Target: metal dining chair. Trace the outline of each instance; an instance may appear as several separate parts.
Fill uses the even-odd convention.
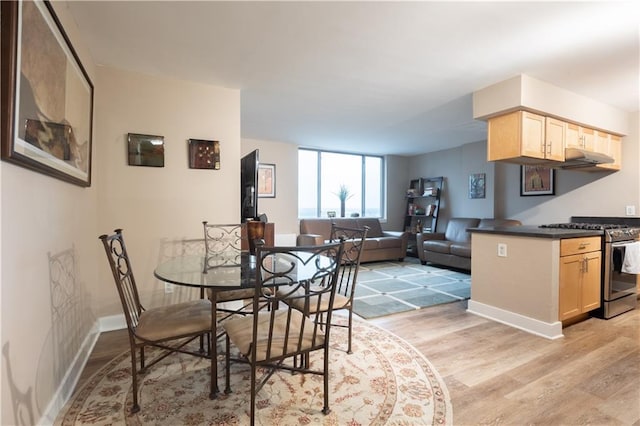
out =
[[[155,308],[145,309],[141,303],[131,264],[124,241],[121,229],[116,229],[113,235],[103,235],[99,237],[103,244],[121,302],[125,317],[129,336],[131,358],[133,394],[132,414],[141,410],[138,401],[138,375],[172,353],[177,352],[185,353],[201,357],[209,356],[203,351],[194,351],[183,348],[190,342],[195,339],[209,334],[212,330],[211,313],[211,304],[209,300],[203,299],[194,300]],[[145,363],[145,349],[148,345],[164,350],[149,363]],[[140,356],[140,367],[138,370],[136,353],[139,349]]]
[[[326,312],[327,325],[318,323],[319,316],[311,314],[333,304],[338,281],[339,261],[342,255],[343,242],[317,246],[295,247],[270,247],[258,246],[256,257],[256,290],[253,300],[254,315],[232,318],[222,324],[226,334],[226,393],[230,392],[230,350],[232,343],[240,354],[240,361],[248,363],[251,370],[250,390],[251,394],[250,411],[251,425],[255,424],[256,406],[256,395],[277,369],[323,375],[324,399],[323,414],[329,413],[329,350],[331,310]],[[320,352],[322,356],[321,368],[309,369],[309,362],[298,364],[295,359],[300,356],[307,359],[313,352]],[[285,298],[305,308],[300,310],[293,307],[294,303],[281,303]],[[258,383],[258,371],[268,370]],[[267,300],[270,309],[266,309],[263,300]],[[273,291],[272,287],[278,287],[278,291]]]
[[[345,310],[348,312],[348,319],[347,326],[336,322],[333,326],[343,327],[348,329],[348,340],[347,353],[352,354],[353,306],[353,301],[356,287],[361,255],[363,247],[369,227],[357,228],[342,227],[332,223],[330,238],[330,242],[344,241],[344,249],[342,255],[342,259],[340,263],[336,293],[331,309],[332,311]],[[283,302],[291,304],[296,308],[300,310],[304,310],[301,299],[285,298]],[[329,306],[322,305],[317,312],[312,309],[311,313],[320,315],[321,319],[325,312],[329,310]]]

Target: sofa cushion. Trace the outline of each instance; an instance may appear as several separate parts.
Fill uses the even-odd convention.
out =
[[[437,253],[450,254],[450,247],[452,243],[451,241],[437,240],[428,240],[423,243],[423,249],[426,251],[439,252]]]
[[[371,237],[373,238],[382,237],[384,236],[382,228],[380,222],[377,218],[357,218],[356,221],[356,228],[362,228],[366,226],[370,227],[367,233],[367,238]]]
[[[450,246],[450,254],[458,256],[471,258],[471,244],[469,243],[452,243]]]
[[[445,239],[452,242],[471,242],[471,234],[466,229],[471,228],[477,227],[481,219],[475,218],[452,218],[448,221],[445,233]]]
[[[365,250],[370,249],[378,249],[397,248],[402,245],[402,241],[400,238],[392,237],[387,237],[371,238],[367,237],[363,246]]]

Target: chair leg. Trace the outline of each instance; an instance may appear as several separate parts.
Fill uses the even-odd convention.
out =
[[[230,386],[230,350],[229,352],[230,346],[230,340],[228,336],[226,334],[225,368],[226,375],[225,380],[225,392],[226,394],[230,394],[232,392]]]
[[[348,347],[347,351],[348,355],[353,353],[352,348],[352,334],[353,316],[352,309],[349,309],[348,320]]]
[[[144,372],[145,368],[145,359],[144,346],[141,346],[140,349],[140,372]]]
[[[132,377],[133,397],[133,403],[131,411],[132,414],[139,412],[140,408],[138,400],[138,374],[136,370],[137,366],[136,356],[136,352],[135,348],[132,348],[131,353],[131,361],[132,369],[131,373]]]
[[[326,415],[330,413],[329,402],[329,354],[328,347],[325,346],[324,355],[324,368],[323,372],[324,390],[324,406],[322,412]]]
[[[253,426],[255,425],[255,414],[256,392],[256,372],[257,366],[252,363],[251,366],[251,396],[250,419],[250,425]]]

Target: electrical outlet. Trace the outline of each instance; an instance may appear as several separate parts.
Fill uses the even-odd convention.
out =
[[[635,216],[636,214],[636,209],[635,205],[628,205],[630,206],[626,206],[625,211],[626,215],[629,216]]]
[[[168,283],[164,283],[165,289],[165,293],[173,293],[174,289],[174,288],[173,284]]]
[[[507,244],[501,243],[500,242],[497,246],[497,255],[500,257],[507,257]]]

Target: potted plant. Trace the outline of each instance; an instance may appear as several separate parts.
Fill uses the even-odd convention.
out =
[[[345,217],[345,207],[346,201],[354,196],[354,194],[350,192],[350,190],[348,186],[344,184],[341,184],[338,191],[338,192],[333,193],[339,198],[341,204],[340,213],[341,211],[340,217]]]

